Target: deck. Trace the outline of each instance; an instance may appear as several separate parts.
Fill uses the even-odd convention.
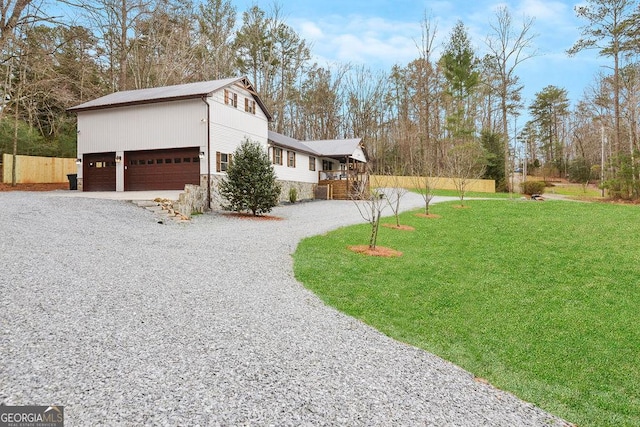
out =
[[[341,200],[348,200],[361,199],[369,195],[368,186],[369,181],[367,173],[355,170],[351,171],[342,170],[338,171],[320,171],[319,176],[318,187],[322,187],[326,188],[326,199]],[[321,198],[324,198],[324,192]]]

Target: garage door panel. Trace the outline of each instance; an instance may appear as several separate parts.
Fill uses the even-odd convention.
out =
[[[125,190],[133,191],[138,190],[182,190],[186,184],[200,184],[200,163],[198,146],[189,148],[168,150],[154,150],[130,152],[125,153]]]
[[[92,153],[83,155],[83,191],[116,191],[116,171],[115,152],[109,152],[107,153]]]

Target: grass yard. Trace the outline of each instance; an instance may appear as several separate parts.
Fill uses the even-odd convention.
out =
[[[369,257],[351,252],[346,246],[366,244],[369,230],[367,225],[349,227],[302,241],[294,255],[295,276],[326,302],[395,338],[433,352],[508,391],[580,426],[640,426],[640,209],[634,206],[554,201],[491,200],[468,202],[469,209],[454,209],[455,203],[437,204],[431,209],[442,218],[428,220],[407,212],[401,216],[401,223],[415,227],[413,232],[380,227],[378,244],[404,252],[400,258]]]
[[[465,192],[465,202],[469,198],[507,198],[511,197],[518,198],[522,196],[516,192],[511,195],[508,193],[494,193],[472,192]],[[433,194],[437,196],[446,196],[459,197],[459,193],[455,190],[443,190],[437,189],[433,190]],[[417,192],[416,189],[412,191]]]
[[[590,186],[585,189],[582,185],[578,184],[554,184],[554,187],[549,187],[545,189],[545,193],[555,194],[568,196],[572,198],[583,199],[597,199],[602,198],[602,194],[601,190],[594,187]]]

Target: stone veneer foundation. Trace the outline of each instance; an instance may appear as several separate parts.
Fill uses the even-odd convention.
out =
[[[201,213],[208,210],[220,210],[222,205],[222,199],[218,188],[223,177],[219,175],[211,175],[211,206],[207,208],[207,175],[201,175],[200,180],[200,185],[195,185],[189,184],[185,186],[184,192],[180,194],[179,199],[174,204],[174,210],[186,217],[190,217],[192,213],[196,212]],[[297,201],[306,200],[310,200],[314,198],[314,193],[316,184],[311,183],[288,181],[279,181],[281,188],[279,202],[289,202],[289,193],[291,188],[297,188]]]

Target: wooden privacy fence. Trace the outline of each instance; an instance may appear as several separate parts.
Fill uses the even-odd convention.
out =
[[[67,174],[73,174],[77,173],[77,166],[74,159],[70,158],[59,158],[28,156],[18,155],[16,158],[16,183],[62,183],[68,181]],[[9,154],[3,154],[3,183],[12,183],[12,174],[13,156]]]
[[[408,176],[371,175],[370,180],[372,188],[391,187],[401,187],[409,189],[417,187],[416,177]],[[474,179],[469,181],[465,191],[483,192],[486,193],[495,193],[495,180]],[[456,190],[453,178],[435,177],[430,177],[430,182],[434,189],[451,190]]]

